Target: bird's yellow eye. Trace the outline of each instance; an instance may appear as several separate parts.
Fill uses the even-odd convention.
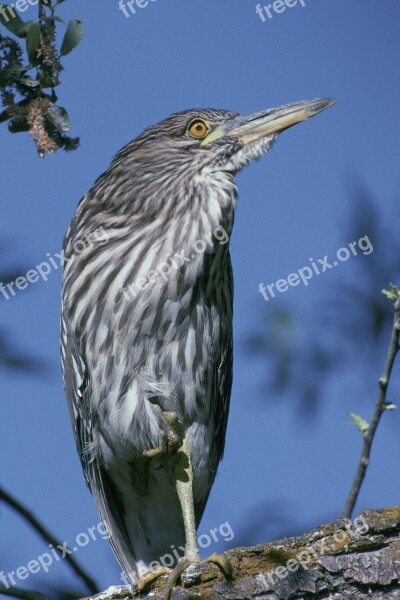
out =
[[[194,137],[192,138],[202,139],[208,134],[209,130],[209,126],[203,120],[199,119],[194,119],[189,125],[187,130],[190,136]]]

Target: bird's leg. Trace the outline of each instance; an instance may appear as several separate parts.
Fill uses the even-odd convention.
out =
[[[139,578],[137,589],[141,591],[163,574],[170,573],[162,592],[164,600],[169,600],[172,591],[181,575],[189,565],[202,562],[200,556],[198,548],[196,530],[193,495],[193,472],[188,442],[184,437],[182,428],[177,417],[176,413],[163,412],[163,416],[171,429],[172,433],[167,435],[167,450],[159,448],[147,451],[143,454],[147,458],[159,458],[173,450],[175,458],[174,477],[182,512],[185,534],[185,556],[181,559],[173,570],[161,567]],[[215,553],[203,561],[216,564],[223,572],[227,579],[232,579],[232,569],[230,563],[224,556]],[[175,451],[177,439],[180,446]]]
[[[174,476],[178,495],[181,506],[184,524],[185,536],[185,557],[179,561],[177,565],[170,574],[163,590],[163,596],[164,600],[169,600],[173,588],[176,584],[180,576],[187,567],[192,563],[196,563],[200,562],[200,556],[197,543],[192,484],[193,482],[193,473],[190,455],[187,441],[184,437],[177,453]]]
[[[191,563],[201,563],[197,541],[193,495],[193,472],[189,448],[187,441],[184,437],[182,443],[177,453],[177,457],[175,467],[175,479],[177,491],[181,506],[184,524],[186,544],[185,549],[185,556],[170,574],[163,590],[163,594],[164,600],[169,600],[173,588],[181,575]],[[221,555],[214,553],[204,561],[216,564],[224,573],[228,580],[232,578],[232,569],[230,563]]]
[[[189,449],[186,439],[183,439],[182,444],[178,451],[177,460],[175,469],[176,485],[179,498],[181,505],[184,523],[186,543],[185,561],[191,563],[200,562],[200,558],[197,541],[193,496],[193,473]],[[220,554],[214,553],[203,562],[210,562],[216,564],[224,573],[229,580],[232,576],[232,569],[228,560]]]
[[[193,473],[190,455],[187,440],[184,438],[177,454],[177,458],[175,468],[175,479],[177,491],[181,506],[184,524],[186,543],[185,559],[191,562],[199,562],[200,558],[197,541],[194,509],[193,494]]]

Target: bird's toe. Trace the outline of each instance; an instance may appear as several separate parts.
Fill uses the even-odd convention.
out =
[[[140,592],[144,591],[145,589],[153,583],[160,577],[171,572],[171,569],[161,566],[146,574],[139,577],[136,587],[137,591]]]
[[[159,447],[149,449],[143,452],[143,456],[146,458],[160,458],[164,456],[171,456],[178,449],[182,442],[183,433],[182,428],[177,415],[175,412],[162,412],[162,416],[164,421],[164,427],[162,433],[162,442]]]
[[[232,566],[230,562],[226,557],[221,554],[215,553],[206,558],[204,562],[212,563],[218,566],[225,575],[226,579],[230,580],[233,579],[233,571]]]

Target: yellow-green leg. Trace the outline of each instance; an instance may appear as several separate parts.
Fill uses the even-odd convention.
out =
[[[175,469],[175,478],[177,491],[181,506],[184,524],[186,544],[185,559],[190,562],[200,562],[200,557],[197,542],[193,496],[193,473],[190,455],[187,440],[183,439],[182,444],[179,449],[177,455],[177,459]]]
[[[170,572],[168,579],[162,591],[164,600],[169,600],[172,591],[181,575],[189,565],[201,562],[197,541],[193,495],[193,472],[189,448],[186,439],[181,437],[182,433],[175,413],[162,413],[174,433],[183,440],[177,451],[174,474],[176,487],[181,507],[185,533],[185,557],[179,561],[176,567],[172,570],[162,567],[140,578],[137,590],[141,591],[161,575]],[[214,553],[204,561],[216,564],[222,571],[227,579],[232,579],[232,569],[228,560],[220,554]],[[146,458],[151,458],[165,453],[165,449],[158,448],[145,453]],[[170,440],[176,443],[174,438]]]
[[[184,524],[186,544],[185,549],[185,556],[170,574],[163,590],[163,594],[164,600],[169,600],[172,591],[180,576],[191,563],[201,563],[197,540],[193,496],[193,473],[188,443],[184,438],[177,454],[177,460],[175,468],[175,478],[177,491],[181,506]],[[232,569],[229,561],[221,555],[214,553],[204,561],[216,564],[223,572],[228,579],[232,579]]]

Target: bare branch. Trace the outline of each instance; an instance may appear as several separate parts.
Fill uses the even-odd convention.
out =
[[[12,587],[14,588],[8,588],[4,586],[0,586],[0,595],[8,596],[16,598],[20,598],[23,600],[49,600],[49,596],[38,592]]]
[[[59,552],[61,558],[64,558],[76,574],[85,584],[92,594],[99,592],[99,589],[96,583],[82,568],[72,555],[68,554],[64,556],[64,553],[60,552],[59,547],[63,548],[61,542],[54,537],[38,520],[29,510],[2,488],[0,488],[0,501],[3,501],[25,519],[46,543],[53,545],[55,549]]]
[[[400,296],[392,290],[391,292],[384,292],[394,303],[394,322],[387,356],[384,368],[383,373],[379,380],[379,388],[377,400],[372,418],[367,429],[363,434],[363,445],[360,459],[355,476],[342,513],[342,518],[350,518],[353,512],[369,463],[371,450],[374,437],[382,415],[387,406],[386,399],[386,394],[390,378],[396,355],[399,349],[400,321]]]

